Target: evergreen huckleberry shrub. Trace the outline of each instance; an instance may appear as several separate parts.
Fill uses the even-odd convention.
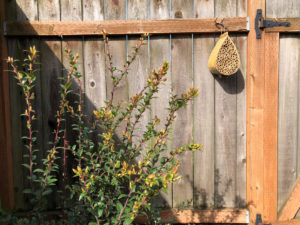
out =
[[[119,84],[128,74],[129,68],[136,58],[145,41],[146,35],[141,37],[128,60],[121,70],[113,66],[109,45],[109,40],[105,32],[103,34],[108,62],[108,69],[112,83],[111,93],[104,106],[94,111],[94,122],[89,124],[84,110],[82,76],[78,69],[78,55],[74,55],[70,50],[65,50],[71,66],[61,80],[59,106],[56,113],[56,127],[54,131],[54,140],[48,145],[48,153],[41,164],[37,162],[35,144],[37,139],[34,121],[38,119],[33,107],[35,98],[34,87],[37,79],[35,66],[38,62],[38,55],[35,47],[30,47],[27,58],[23,61],[25,69],[19,69],[18,62],[9,56],[8,62],[16,79],[24,94],[26,108],[23,115],[26,121],[26,134],[23,138],[27,141],[23,154],[27,159],[23,167],[29,171],[28,179],[30,186],[24,190],[25,194],[30,195],[32,207],[31,213],[25,218],[13,217],[16,224],[92,224],[115,225],[122,224],[126,225],[133,224],[136,217],[152,211],[151,200],[162,191],[166,191],[169,184],[181,178],[177,173],[180,164],[178,159],[183,152],[196,150],[201,148],[199,144],[188,143],[180,148],[168,150],[167,142],[172,124],[176,118],[176,111],[187,105],[190,100],[197,96],[199,89],[191,88],[181,95],[171,95],[167,108],[168,112],[167,118],[161,119],[156,116],[148,122],[141,137],[136,136],[139,124],[145,112],[150,109],[152,101],[162,85],[167,80],[166,76],[169,66],[167,62],[163,63],[160,68],[151,72],[144,87],[127,101],[115,102],[114,96]],[[60,215],[55,220],[47,219],[43,213],[47,208],[47,198],[52,192],[57,183],[58,179],[62,179]],[[69,174],[67,173],[68,155],[73,157],[73,183],[67,183]],[[75,94],[71,87],[72,82],[77,82],[79,92]],[[78,95],[78,101],[71,104],[70,93]],[[67,129],[66,118],[72,118],[72,130]],[[157,224],[156,219],[151,216],[150,223]],[[117,130],[122,130],[120,137],[115,136]],[[75,141],[68,140],[69,134],[75,137]],[[59,155],[61,157],[62,165],[58,164]],[[159,130],[158,124],[163,124],[163,128]],[[62,175],[58,176],[59,171],[62,171]],[[72,202],[71,206],[68,202]]]

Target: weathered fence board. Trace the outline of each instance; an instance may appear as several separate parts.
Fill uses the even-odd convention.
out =
[[[237,76],[219,77],[215,76],[215,126],[216,128],[215,133],[216,137],[215,141],[216,155],[217,155],[215,165],[215,204],[219,207],[224,207],[225,204],[230,207],[234,207],[236,181],[234,178],[236,171],[235,163],[236,159],[236,141],[237,143],[236,130],[237,111],[236,102],[236,88]],[[216,1],[215,12],[215,17],[227,17],[236,15],[236,1]]]
[[[24,208],[24,199],[22,189],[24,186],[24,181],[23,177],[26,176],[24,169],[22,165],[23,161],[22,153],[24,150],[23,144],[21,140],[22,134],[22,122],[23,121],[20,116],[24,111],[24,103],[21,99],[23,98],[21,91],[17,85],[17,81],[12,77],[10,79],[10,85],[11,107],[11,113],[12,121],[11,119],[12,133],[12,138],[17,141],[12,141],[13,158],[14,176],[15,205],[16,209]],[[16,39],[8,40],[8,54],[17,57],[23,57],[22,49],[18,48],[20,46],[20,42]]]
[[[192,35],[172,35],[171,46],[172,51],[171,52],[172,59],[171,64],[172,89],[175,94],[179,95],[184,92],[193,85],[193,67],[192,62],[193,58],[192,51]],[[182,178],[177,182],[173,184],[173,207],[180,207],[183,202],[193,200],[193,154],[190,152],[185,152],[180,159],[181,165],[178,173]],[[193,118],[192,105],[190,102],[186,109],[180,109],[176,114],[176,119],[174,122],[172,132],[172,148],[175,149],[181,147],[183,143],[190,143],[193,139]],[[193,9],[192,0],[186,1],[172,1],[171,10],[171,18],[188,18],[193,16],[192,11]],[[186,60],[184,66],[182,66],[182,59]]]
[[[149,38],[150,60],[150,70],[154,69],[157,71],[162,64],[164,60],[170,63],[171,59],[170,35],[165,35],[163,36],[153,36]],[[168,115],[167,107],[169,103],[171,88],[171,69],[169,64],[169,69],[166,75],[167,80],[163,86],[159,90],[151,106],[151,118],[157,117],[160,118],[161,122],[158,126],[158,130],[164,129],[165,119]],[[170,15],[169,14],[169,0],[164,0],[162,1],[150,1],[149,8],[149,19],[168,19]],[[172,184],[169,184],[168,189],[169,189],[167,194],[161,192],[161,196],[153,200],[164,207],[172,207]],[[168,154],[171,147],[171,141],[169,137],[168,142],[168,151],[161,154],[164,156]]]
[[[214,176],[215,163],[215,151],[213,150],[215,147],[215,122],[214,111],[215,107],[214,94],[214,78],[210,72],[207,65],[207,60],[214,46],[214,35],[194,35],[194,86],[199,88],[199,96],[194,101],[194,142],[203,144],[203,150],[194,153],[194,206],[200,208],[214,207],[214,179],[210,179]],[[210,0],[211,1],[194,1],[194,18],[201,18],[214,17],[214,1]]]
[[[147,83],[147,78],[149,73],[151,72],[149,67],[150,65],[149,58],[150,56],[148,51],[149,49],[149,43],[148,43],[140,48],[140,55],[131,66],[128,77],[127,76],[128,84],[128,91],[129,97],[133,96],[145,87]],[[127,7],[127,20],[146,20],[148,16],[147,15],[147,0],[129,0]],[[137,143],[142,137],[143,139],[143,134],[146,130],[146,126],[150,120],[150,110],[147,109],[142,117],[136,127],[137,129],[134,135],[133,141]],[[130,36],[128,37],[127,50],[129,56],[134,52],[135,47],[140,36]],[[146,155],[145,154],[145,149],[142,150],[142,156]],[[135,121],[135,117],[132,115],[132,121]],[[135,111],[134,114],[138,114],[138,111]]]
[[[122,70],[124,69],[123,66],[126,62],[128,53],[127,50],[127,44],[126,39],[123,35],[122,37],[112,38],[110,40],[109,49],[112,56],[113,65],[118,68]],[[126,20],[126,0],[121,0],[119,1],[106,1],[105,7],[105,20]],[[129,97],[127,77],[125,77],[120,83],[116,90],[113,100],[114,104],[120,101],[128,100]],[[106,68],[107,92],[108,99],[112,98],[111,97],[111,90],[112,92],[111,85],[112,85],[111,78],[111,74],[108,68],[109,68],[108,60],[107,59]],[[120,128],[116,131],[119,138],[122,134],[122,130],[126,124],[122,123]],[[120,72],[115,72],[115,75],[119,76]]]
[[[3,210],[11,210],[14,206],[14,202],[13,171],[12,142],[11,123],[10,100],[10,95],[9,91],[10,85],[9,78],[8,65],[3,59],[8,56],[8,43],[3,34],[4,33],[0,33],[0,46],[1,44],[0,57],[1,58],[0,65],[1,76],[0,83],[1,88],[0,105],[0,116],[2,121],[2,125],[0,128],[0,144],[2,147],[0,154],[0,162],[1,160],[0,169],[2,171],[6,171],[0,178],[0,184],[1,182],[0,191],[0,196]],[[4,20],[8,17],[6,9],[6,2],[2,1],[0,4],[0,21]],[[4,24],[0,22],[0,29],[4,29]]]
[[[246,191],[245,193],[246,187],[246,132],[246,93],[247,55],[247,35],[238,33],[236,43],[239,53],[241,64],[240,69],[237,74],[236,100],[237,112],[237,127],[236,131],[237,141],[236,145],[237,149],[236,168],[236,184],[235,203],[235,207],[246,207]],[[247,16],[247,0],[238,0],[237,3],[237,16]]]
[[[105,53],[105,45],[103,39],[100,37],[86,37],[83,44],[84,54],[83,52],[84,60],[84,71],[85,89],[86,97],[85,101],[86,105],[86,112],[91,115],[92,115],[94,109],[99,107],[104,106],[104,103],[107,98],[106,87],[105,64],[106,60]],[[84,0],[83,3],[84,7],[83,14],[83,20],[91,21],[104,19],[104,6],[102,1]]]
[[[278,143],[278,211],[282,207],[293,185],[300,173],[299,162],[300,153],[299,142],[299,120],[300,116],[299,111],[299,62],[300,40],[298,35],[288,34],[283,34],[280,38],[279,69],[279,94]],[[266,13],[267,17],[288,18],[300,16],[300,6],[298,0],[291,0],[283,2],[278,0],[268,0]]]

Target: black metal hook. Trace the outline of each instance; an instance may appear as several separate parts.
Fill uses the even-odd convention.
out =
[[[221,19],[220,18],[216,18],[215,20],[215,24],[217,28],[221,30],[221,35],[223,32],[223,28],[225,32],[227,29],[225,25],[223,24],[224,18]],[[220,21],[218,20],[220,19]],[[221,29],[220,27],[221,25]]]

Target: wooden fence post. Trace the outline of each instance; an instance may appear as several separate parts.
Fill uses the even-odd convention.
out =
[[[263,223],[270,221],[276,221],[277,217],[277,135],[278,103],[278,68],[279,46],[279,33],[268,33],[262,32],[261,40],[256,38],[255,25],[254,23],[257,9],[262,9],[265,14],[265,0],[248,0],[248,15],[250,19],[250,30],[248,38],[248,55],[247,78],[247,203],[249,204],[250,216],[250,224],[255,224],[256,214],[262,214]]]
[[[9,78],[8,76],[6,59],[8,55],[7,50],[7,42],[3,32],[3,23],[5,16],[5,0],[0,2],[0,124],[0,170],[0,199],[3,210],[11,210],[14,206],[13,177],[12,154],[11,142],[10,111],[9,88]]]

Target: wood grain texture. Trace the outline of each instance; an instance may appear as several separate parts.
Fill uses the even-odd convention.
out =
[[[12,134],[12,145],[13,161],[14,173],[13,177],[14,181],[15,203],[15,209],[28,209],[28,204],[26,203],[28,200],[28,194],[26,197],[23,193],[23,190],[29,187],[29,182],[27,178],[29,172],[21,165],[24,163],[28,163],[27,159],[22,156],[25,154],[27,154],[24,141],[21,137],[25,136],[27,133],[27,129],[25,123],[25,119],[20,116],[24,113],[25,107],[24,97],[21,88],[17,84],[16,80],[14,78],[12,74],[10,77],[10,101],[12,102],[11,107],[11,117],[13,118],[11,122],[12,128],[11,132]],[[35,1],[20,0],[15,2],[15,7],[8,12],[15,14],[14,20],[19,21],[23,21],[27,19],[25,18],[34,19],[38,17],[37,10],[37,2]],[[8,47],[9,55],[14,58],[23,61],[27,54],[24,50],[28,49],[30,45],[30,41],[26,37],[21,39],[12,39],[8,41]],[[22,68],[21,63],[17,65]],[[40,151],[37,155],[41,156]]]
[[[104,18],[104,1],[102,0],[97,1],[91,0],[83,0],[83,13],[83,21],[94,21],[103,20]]]
[[[300,176],[295,183],[285,203],[281,209],[280,212],[278,220],[281,221],[285,221],[294,219],[300,207],[300,201],[299,203],[300,193]]]
[[[300,39],[297,35],[287,34],[282,34],[280,38],[279,75],[279,100],[278,123],[278,210],[282,207],[294,183],[299,175],[300,168],[299,165],[299,136],[300,117],[299,110],[299,87],[298,83],[300,78],[299,74],[300,72],[298,64],[299,60]],[[300,6],[298,0],[289,0],[284,3],[277,0],[267,1],[267,17],[283,18],[300,17]]]
[[[157,19],[164,20],[169,19],[170,14],[169,9],[169,0],[160,0],[156,1],[150,1],[149,4],[149,16],[151,20],[159,20]]]
[[[272,225],[300,225],[300,220],[292,220],[288,221],[278,221],[272,222]],[[259,225],[261,225],[260,223]]]
[[[56,100],[60,98],[61,89],[60,91],[60,82],[59,78],[61,78],[63,73],[62,61],[61,54],[61,41],[58,39],[44,39],[41,43],[40,49],[41,53],[41,88],[43,91],[42,98],[43,106],[42,104],[43,122],[43,129],[42,131],[44,136],[43,143],[45,154],[47,154],[46,152],[51,149],[51,144],[50,146],[49,141],[53,142],[54,138],[53,132],[56,127],[56,113],[58,109],[59,102]],[[54,208],[56,203],[60,202],[55,200],[59,197],[54,195],[48,201],[50,208]]]
[[[23,166],[21,165],[24,163],[23,158],[23,154],[25,150],[23,144],[21,137],[24,136],[23,130],[24,128],[23,120],[20,115],[24,113],[25,106],[23,99],[22,91],[18,85],[16,79],[11,74],[9,84],[11,108],[10,107],[11,114],[11,118],[16,118],[11,120],[12,144],[13,164],[14,172],[13,176],[14,182],[15,208],[18,210],[26,208],[25,203],[23,192],[24,187],[26,187],[25,183],[26,181],[26,174]],[[22,51],[25,45],[23,40],[23,43],[18,40],[14,39],[8,42],[8,55],[13,57],[17,59],[23,59],[24,55]]]
[[[123,66],[126,62],[127,58],[127,45],[125,36],[119,36],[117,37],[110,37],[109,45],[110,53],[112,56],[113,65],[118,69],[123,70]],[[105,20],[113,20],[115,21],[120,20],[126,20],[126,1],[122,0],[116,1],[110,0],[105,2]],[[129,95],[128,91],[128,87],[127,76],[124,76],[123,80],[119,84],[119,86],[115,89],[114,98],[114,103],[117,103],[121,101],[128,101]],[[106,95],[108,99],[111,99],[112,86],[111,75],[109,69],[108,59],[106,62],[106,79],[107,91]],[[117,136],[120,137],[124,128],[125,124],[124,122],[117,131]],[[114,74],[115,76],[119,76],[120,72],[116,71]]]
[[[81,21],[82,19],[82,1],[76,0],[78,1],[70,0],[62,0],[61,3],[60,10],[61,8],[61,21]]]
[[[170,39],[168,34],[163,36],[151,36],[149,40],[150,42],[150,70],[154,69],[157,71],[164,61],[171,62],[170,53]],[[163,129],[165,119],[168,115],[167,107],[169,103],[170,96],[171,90],[171,74],[170,69],[166,75],[167,80],[164,85],[161,86],[151,106],[151,118],[157,117],[160,118],[161,122],[158,127],[157,130]],[[169,0],[164,0],[162,1],[150,1],[149,3],[150,19],[165,19],[169,18]],[[159,197],[153,200],[153,204],[157,204],[164,208],[168,208],[172,207],[172,184],[169,184],[167,194],[161,192]],[[168,150],[170,150],[171,146],[171,134],[168,141]],[[162,153],[162,156],[166,155],[170,152],[169,151]]]
[[[67,22],[12,22],[8,21],[6,22],[7,36],[48,36],[91,35],[100,35],[103,29],[112,35],[131,34],[141,34],[148,33],[152,34],[187,33],[219,33],[220,31],[215,25],[215,19],[186,19],[178,20],[182,15],[179,14],[172,20],[133,20],[127,21],[125,20],[111,21]],[[241,18],[224,18],[223,22],[229,32],[247,32],[247,21],[245,17]],[[106,14],[106,19],[111,18],[114,14],[119,15],[122,11],[115,10],[116,7],[111,8],[106,7],[111,13]]]
[[[0,36],[0,44],[1,48],[0,53],[0,85],[1,89],[0,96],[0,120],[2,121],[2,125],[0,129],[0,145],[2,146],[0,150],[0,161],[2,162],[0,165],[0,171],[6,171],[2,173],[0,177],[0,197],[2,204],[2,208],[5,210],[12,210],[14,207],[14,202],[15,198],[14,194],[13,171],[12,142],[11,123],[10,98],[9,79],[8,68],[7,64],[5,60],[8,56],[8,50],[7,41],[1,31]],[[1,1],[0,6],[0,30],[4,29],[3,28],[3,22],[6,17],[6,1]]]
[[[250,23],[250,31],[248,36],[247,51],[247,56],[248,60],[247,67],[247,141],[247,202],[250,212],[250,224],[255,224],[256,214],[263,212],[263,205],[262,201],[263,197],[263,186],[264,182],[263,171],[264,167],[263,164],[257,162],[263,162],[263,142],[262,137],[263,137],[264,99],[264,88],[265,84],[264,73],[264,52],[261,50],[264,49],[264,33],[262,33],[262,39],[256,39],[256,35],[254,27],[254,23]],[[256,15],[256,10],[260,8],[265,11],[265,0],[254,0],[252,1],[248,1],[248,16],[250,17],[250,21],[253,21]]]
[[[107,98],[106,93],[105,62],[106,60],[104,42],[101,37],[85,37],[84,40],[84,47],[83,45],[84,53],[84,64],[85,86],[86,97],[85,101],[86,105],[86,110],[88,114],[93,116],[92,111],[100,107],[104,106],[104,103]],[[83,0],[83,20],[93,21],[100,20],[104,20],[104,8],[103,1]],[[90,116],[91,120],[92,116]]]
[[[235,203],[236,174],[237,144],[237,95],[236,97],[237,89],[237,74],[230,76],[214,76],[215,80],[215,134],[215,150],[216,154],[215,169],[215,207],[219,208],[222,207],[234,207]],[[232,0],[228,1],[215,1],[215,17],[223,17],[236,16],[236,11],[237,7],[236,2]]]
[[[107,97],[106,94],[106,89],[105,66],[105,55],[104,42],[98,38],[90,38],[85,40],[84,45],[84,58],[85,78],[86,102],[87,111],[90,116],[93,110],[100,107],[104,106],[104,103]]]
[[[193,82],[192,59],[192,42],[191,35],[172,35],[172,62],[171,66],[172,80],[172,89],[174,94],[180,95],[188,90],[192,86]],[[173,207],[180,207],[184,202],[193,200],[193,157],[191,152],[185,152],[180,157],[181,166],[179,168],[178,174],[183,177],[181,179],[173,184]],[[176,114],[176,118],[173,124],[172,135],[172,148],[175,149],[189,143],[193,140],[193,110],[192,105],[190,102],[186,109],[182,108]],[[186,1],[172,1],[171,10],[171,14],[172,18],[177,18],[192,17],[192,0]],[[182,65],[184,59],[184,67]]]
[[[297,82],[299,79],[299,66],[294,63],[300,60],[298,52],[300,41],[290,35],[282,35],[280,41],[279,90],[279,97],[278,140],[278,210],[282,207],[297,177],[296,166],[297,168],[297,159],[296,157],[298,149],[298,130],[297,126],[298,116],[298,110],[290,110],[298,104],[298,100],[299,86]],[[277,15],[278,8],[275,12],[273,16]],[[288,76],[285,74],[291,74]]]
[[[56,127],[56,118],[55,116],[58,109],[58,100],[60,96],[60,82],[59,78],[61,78],[63,74],[62,48],[62,44],[61,39],[57,38],[46,38],[40,40],[40,54],[41,70],[40,74],[41,78],[41,89],[43,90],[42,97],[42,115],[43,113],[42,121],[43,145],[43,149],[44,155],[47,155],[47,151],[51,148],[49,141],[53,142],[54,138],[53,132]],[[60,1],[58,0],[49,1],[45,0],[40,0],[39,5],[39,21],[61,21],[61,14]],[[48,208],[55,208],[60,201],[60,195],[53,193],[48,200]]]
[[[212,208],[214,205],[214,182],[215,148],[214,144],[215,136],[215,123],[214,110],[215,106],[214,102],[214,78],[210,72],[207,65],[209,56],[214,46],[214,35],[194,35],[194,86],[199,88],[199,94],[194,101],[194,139],[195,143],[203,144],[203,150],[194,152],[194,206],[198,208]],[[194,18],[205,18],[214,16],[214,0],[206,1],[198,0],[194,2]]]
[[[39,13],[39,21],[60,21],[60,1],[58,0],[48,1],[50,0],[39,0],[39,9],[38,7]]]
[[[17,17],[19,21],[37,21],[38,19],[38,3],[37,5],[38,0],[16,0],[16,11]]]
[[[246,138],[247,134],[246,129],[246,116],[247,100],[246,102],[247,94],[246,86],[247,72],[247,34],[237,34],[236,41],[236,46],[238,50],[240,58],[240,68],[237,74],[237,82],[236,93],[237,97],[236,101],[237,111],[237,127],[236,132],[237,140],[236,147],[237,145],[236,172],[236,186],[235,203],[235,207],[240,208],[246,207]],[[237,0],[237,16],[247,16],[247,0]]]
[[[127,79],[128,81],[128,90],[129,98],[136,94],[144,88],[147,84],[147,79],[151,71],[149,66],[150,66],[148,47],[149,44],[147,40],[145,40],[145,45],[140,48],[139,54],[136,59],[131,66]],[[146,20],[147,18],[147,0],[128,0],[127,3],[127,11],[128,17],[127,15],[128,20],[141,20],[139,19]],[[147,109],[144,113],[142,117],[136,127],[137,128],[134,133],[133,142],[138,144],[138,140],[143,139],[143,134],[146,130],[146,126],[150,120],[150,110]],[[134,49],[139,40],[140,36],[130,36],[128,39],[128,55],[132,55],[134,53]],[[140,157],[135,160],[140,160],[144,156],[147,148],[143,149]],[[133,114],[132,119],[134,122],[135,116]],[[137,110],[133,113],[138,114]]]
[[[247,103],[246,98],[247,98],[246,94],[247,92],[246,88],[247,70],[247,35],[238,35],[236,43],[240,57],[241,63],[239,71],[237,73],[237,88],[236,86],[237,94],[236,104],[237,108],[237,123],[236,134],[237,138],[236,149],[237,153],[236,154],[236,182],[235,207],[240,208],[246,207],[246,146],[246,139],[247,135],[246,128],[246,108]]]
[[[248,210],[223,209],[225,210],[177,210],[179,211],[173,210],[164,210],[160,213],[162,220],[162,222],[167,223],[178,223],[182,224],[199,223],[228,223],[232,224],[239,223],[247,223],[248,219]],[[135,222],[139,223],[139,224],[147,222],[147,217],[138,217]]]
[[[264,168],[264,209],[262,218],[264,222],[273,221],[277,219],[277,153],[277,149],[278,115],[278,79],[279,57],[279,33],[274,33],[272,34],[265,34],[265,71],[264,110],[264,134],[263,138],[264,144],[264,162],[263,160]]]

